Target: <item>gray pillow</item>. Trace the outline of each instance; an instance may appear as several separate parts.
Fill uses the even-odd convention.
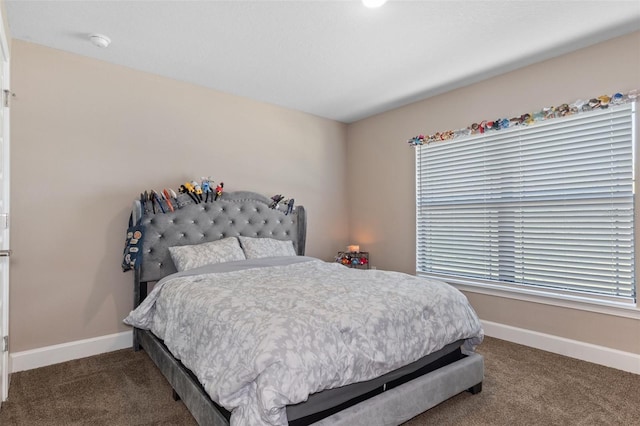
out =
[[[285,256],[296,256],[297,254],[291,240],[280,240],[269,238],[256,238],[239,236],[238,239],[239,239],[247,259],[252,259],[268,257]]]
[[[183,271],[210,264],[221,263],[246,259],[243,251],[236,237],[230,237],[219,240],[195,245],[189,245],[169,247],[170,255],[178,271]]]

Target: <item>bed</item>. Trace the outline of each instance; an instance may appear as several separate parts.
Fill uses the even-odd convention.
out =
[[[395,272],[353,269],[305,256],[306,212],[302,205],[292,209],[271,205],[271,199],[252,192],[225,193],[217,201],[197,203],[181,194],[175,212],[142,214],[144,228],[142,264],[134,273],[134,310],[124,321],[134,327],[134,350],[144,349],[174,389],[174,397],[183,401],[199,425],[287,424],[292,425],[393,425],[401,423],[463,391],[481,392],[483,376],[483,357],[473,350],[484,336],[477,317],[462,294],[446,284]],[[211,261],[203,247],[214,247]],[[150,294],[147,285],[154,284]]]

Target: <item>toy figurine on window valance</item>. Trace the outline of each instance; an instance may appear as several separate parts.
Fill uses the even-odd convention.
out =
[[[477,134],[482,134],[489,131],[496,131],[517,126],[529,126],[541,121],[580,113],[598,109],[604,109],[609,107],[609,105],[617,105],[635,101],[639,95],[638,89],[629,91],[627,94],[620,93],[616,93],[611,96],[604,95],[585,101],[580,99],[570,104],[563,104],[558,107],[547,107],[533,113],[527,113],[511,118],[500,118],[493,120],[485,120],[474,123],[465,128],[436,133],[432,135],[419,135],[412,138],[407,141],[411,146],[416,146],[439,141],[444,141],[466,136]]]

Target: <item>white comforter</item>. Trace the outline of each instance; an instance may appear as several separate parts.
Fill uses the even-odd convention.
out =
[[[171,352],[195,373],[212,399],[232,412],[231,425],[287,425],[285,405],[300,403],[315,392],[373,378],[405,365],[460,339],[467,339],[465,344],[469,350],[482,341],[483,333],[479,320],[463,294],[445,283],[394,272],[350,269],[336,263],[328,263],[312,258],[292,257],[233,262],[193,270],[200,275],[175,274],[162,280],[140,306],[125,319],[126,324],[150,330],[164,341]]]

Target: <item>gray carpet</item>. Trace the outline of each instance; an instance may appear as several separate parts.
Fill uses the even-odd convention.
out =
[[[640,376],[564,357],[488,337],[478,350],[485,356],[485,379],[482,393],[475,395],[463,393],[409,421],[405,426],[443,425],[640,425]],[[13,374],[8,398],[0,411],[0,426],[25,425],[196,425],[182,403],[172,400],[170,387],[143,351],[122,350],[105,354]]]

